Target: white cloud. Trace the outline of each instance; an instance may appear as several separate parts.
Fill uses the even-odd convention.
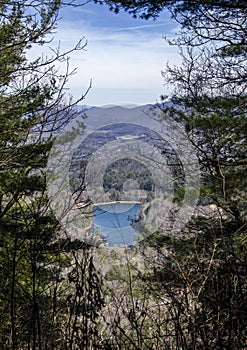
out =
[[[179,62],[177,49],[168,45],[163,38],[162,28],[166,25],[164,21],[160,23],[149,24],[126,27],[127,28],[97,27],[93,26],[87,21],[81,19],[74,21],[60,21],[57,32],[54,36],[54,40],[51,46],[55,47],[60,39],[62,50],[68,50],[72,48],[80,38],[84,37],[88,42],[86,50],[78,51],[71,54],[70,69],[77,67],[77,74],[72,76],[68,84],[71,94],[76,96],[87,88],[91,78],[93,82],[92,96],[94,89],[104,95],[104,88],[107,95],[105,103],[112,103],[121,102],[121,95],[125,90],[125,102],[138,103],[138,101],[131,100],[133,93],[133,89],[145,91],[146,96],[148,96],[148,90],[163,93],[163,83],[161,72],[168,60],[173,63]],[[114,100],[109,100],[109,91],[113,91],[114,88],[116,93],[111,95]],[[130,92],[128,102],[128,93],[127,95],[128,88]],[[102,104],[105,99],[101,96]],[[119,96],[117,97],[117,91],[119,91]],[[144,100],[148,98],[143,96]]]

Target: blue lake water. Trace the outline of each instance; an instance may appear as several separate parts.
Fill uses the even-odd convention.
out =
[[[140,204],[136,203],[114,203],[112,204],[106,204],[98,206],[94,206],[94,228],[95,230],[99,229],[106,238],[106,242],[111,246],[117,245],[119,246],[126,245],[130,245],[134,243],[135,237],[138,233],[138,232],[132,225],[134,219],[135,219],[138,212],[140,208]]]

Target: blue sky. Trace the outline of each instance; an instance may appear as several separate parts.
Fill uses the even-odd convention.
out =
[[[117,15],[109,11],[107,7],[90,3],[81,7],[68,7],[62,10],[52,45],[56,45],[60,41],[62,50],[70,49],[83,36],[87,42],[85,50],[71,54],[70,69],[77,68],[77,73],[70,80],[68,84],[71,94],[77,97],[86,90],[92,78],[92,87],[84,101],[88,105],[94,105],[98,106],[112,104],[139,104],[154,103],[158,101],[161,94],[166,94],[170,91],[165,87],[161,72],[165,68],[167,61],[173,64],[179,62],[178,48],[169,46],[164,40],[164,36],[173,37],[178,29],[176,24],[172,22],[168,14],[164,12],[156,22],[152,20],[147,21],[131,18],[131,16],[123,12]]]

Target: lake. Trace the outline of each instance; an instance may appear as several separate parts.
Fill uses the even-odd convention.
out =
[[[116,245],[120,246],[125,245],[129,246],[133,244],[135,240],[135,236],[139,233],[134,227],[133,229],[132,223],[135,219],[140,208],[140,203],[128,203],[114,202],[110,204],[95,205],[93,210],[94,218],[94,229],[95,231],[99,230],[106,238],[108,245],[112,247]]]

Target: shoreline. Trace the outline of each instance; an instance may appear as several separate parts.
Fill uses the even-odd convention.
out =
[[[122,204],[142,204],[142,202],[140,201],[114,201],[110,202],[106,202],[94,203],[91,205],[96,206],[110,205],[119,204],[117,203]]]
[[[144,203],[141,201],[112,201],[110,202],[105,202],[93,203],[89,203],[89,205],[86,205],[82,202],[81,202],[77,204],[76,203],[76,208],[84,208],[92,205],[93,207],[96,206],[100,206],[98,207],[103,206],[109,205],[124,204],[140,204],[140,205]]]

